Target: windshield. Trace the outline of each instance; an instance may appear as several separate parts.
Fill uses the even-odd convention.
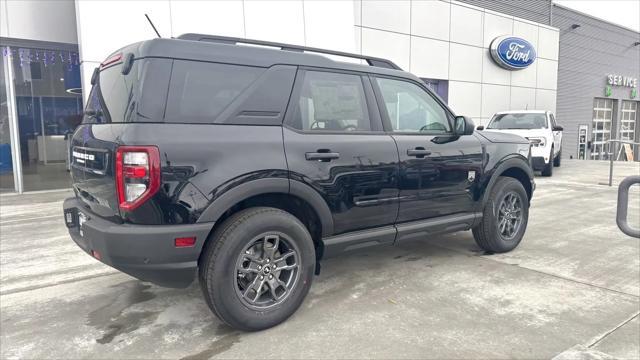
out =
[[[547,128],[546,115],[543,113],[514,113],[510,114],[496,114],[487,127],[487,129],[540,129]]]

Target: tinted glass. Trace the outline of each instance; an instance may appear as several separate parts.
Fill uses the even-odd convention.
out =
[[[85,110],[83,122],[88,123],[147,122],[162,122],[165,108],[166,96],[172,60],[168,59],[136,59],[131,69],[126,75],[122,75],[122,64],[117,64],[100,71],[96,80],[96,84],[91,89]]]
[[[371,127],[363,85],[361,77],[357,75],[309,71],[305,73],[295,114],[290,121],[289,125],[299,130],[356,131],[370,131]]]
[[[414,132],[437,133],[445,133],[451,130],[448,115],[444,108],[430,95],[423,89],[415,84],[404,81],[382,78],[377,78],[377,82],[380,88],[393,131],[398,132]]]
[[[137,103],[138,85],[140,81],[140,74],[138,70],[140,66],[140,61],[134,61],[131,71],[126,76],[121,73],[121,64],[115,65],[107,68],[100,71],[96,84],[92,87],[84,114],[83,122],[88,123],[97,123],[128,122],[135,121],[131,118],[136,114],[135,109]]]
[[[516,113],[512,114],[496,114],[487,127],[487,129],[538,129],[547,128],[546,115],[543,113],[523,113],[519,114]]]
[[[211,123],[235,99],[256,80],[265,69],[253,67],[192,61],[174,60],[166,112],[167,121],[191,123]]]

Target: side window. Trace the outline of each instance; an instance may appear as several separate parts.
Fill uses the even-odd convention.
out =
[[[437,133],[446,133],[451,131],[448,115],[444,108],[430,95],[423,89],[417,85],[409,82],[384,78],[376,78],[378,84],[380,88],[389,118],[394,132],[414,132]]]
[[[181,60],[176,60],[173,67],[167,103],[166,114],[166,121],[190,123],[210,123],[235,99],[256,80],[266,69],[254,67]]]
[[[303,78],[299,96],[293,116],[288,120],[288,124],[296,129],[308,131],[370,131],[371,127],[362,79],[359,75],[313,71],[306,71]]]

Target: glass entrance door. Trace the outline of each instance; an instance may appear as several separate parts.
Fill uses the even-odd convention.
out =
[[[611,128],[613,116],[613,99],[594,98],[594,103],[592,127],[591,132],[592,146],[590,155],[592,160],[605,160],[609,159],[609,143],[606,142],[611,139]]]

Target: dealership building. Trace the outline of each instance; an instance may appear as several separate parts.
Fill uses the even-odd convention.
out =
[[[81,119],[83,101],[88,95],[91,72],[111,53],[122,46],[157,36],[143,15],[148,14],[162,37],[176,37],[184,33],[203,33],[281,42],[387,58],[423,79],[457,114],[470,116],[477,125],[485,125],[497,111],[535,109],[555,112],[558,123],[564,127],[563,156],[588,160],[608,160],[608,139],[621,139],[637,142],[640,138],[638,82],[640,75],[640,33],[554,4],[550,1],[496,0],[317,1],[309,0],[272,1],[248,0],[210,2],[173,0],[128,1],[80,1],[0,0],[0,44],[2,59],[0,78],[0,192],[18,192],[68,188],[70,184],[67,168],[67,137]],[[505,38],[517,42],[510,55],[527,59],[527,67],[513,68],[496,48]],[[639,159],[638,147],[614,156],[622,160]]]

